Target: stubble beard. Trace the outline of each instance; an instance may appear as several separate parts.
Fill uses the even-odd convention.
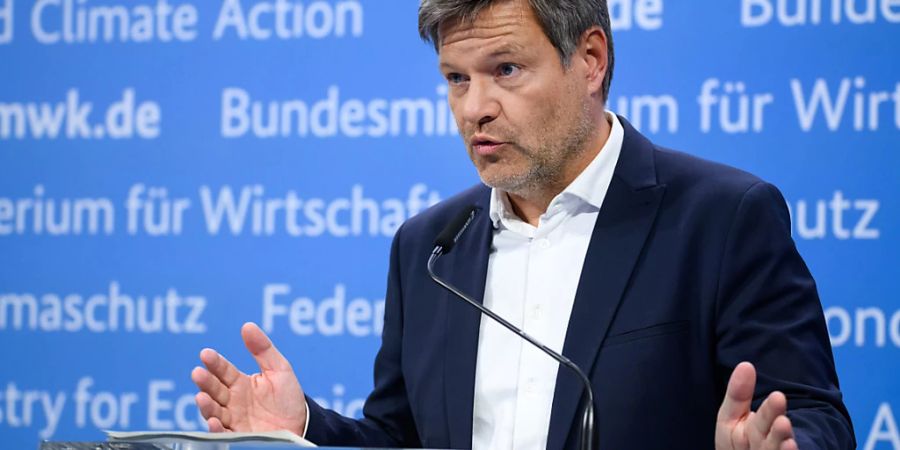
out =
[[[575,113],[574,122],[568,129],[560,131],[554,129],[554,125],[567,118],[560,118],[538,130],[532,130],[532,135],[537,137],[535,144],[526,146],[513,142],[507,143],[515,153],[525,161],[526,167],[517,173],[507,173],[489,178],[479,170],[479,175],[483,183],[496,189],[525,198],[544,196],[549,192],[555,195],[563,190],[572,180],[566,179],[569,166],[588,150],[586,145],[598,126],[593,118],[589,101],[585,98],[582,102],[580,110]],[[504,131],[500,136],[513,136],[515,134]]]

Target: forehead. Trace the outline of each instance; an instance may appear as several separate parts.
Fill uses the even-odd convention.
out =
[[[547,40],[539,23],[527,0],[506,0],[493,3],[481,10],[474,19],[449,21],[440,28],[440,54],[442,58],[447,51],[454,52],[458,50],[467,52],[476,49],[483,49],[487,46],[500,46],[507,47],[511,50],[522,49],[536,44],[539,39]]]

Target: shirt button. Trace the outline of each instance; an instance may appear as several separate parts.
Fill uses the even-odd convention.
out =
[[[533,319],[540,319],[542,315],[542,309],[540,305],[536,305],[531,308],[531,315]]]
[[[538,240],[538,244],[539,248],[543,249],[547,249],[551,246],[549,239],[545,238],[543,238]]]

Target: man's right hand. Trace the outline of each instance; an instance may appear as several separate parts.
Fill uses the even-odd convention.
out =
[[[275,347],[263,331],[255,323],[245,323],[240,330],[245,344],[259,366],[261,372],[249,376],[239,371],[235,366],[214,350],[206,348],[200,352],[200,359],[207,368],[197,367],[191,372],[191,378],[201,390],[194,399],[206,421],[211,432],[233,431],[256,432],[260,431],[287,430],[302,436],[307,420],[307,407],[303,391],[290,364]]]

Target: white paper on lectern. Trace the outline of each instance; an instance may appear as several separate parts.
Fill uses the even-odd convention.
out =
[[[262,432],[219,432],[215,433],[203,432],[159,431],[143,431],[129,432],[105,430],[108,441],[130,441],[134,442],[168,440],[185,440],[189,441],[233,443],[238,442],[269,442],[292,443],[302,447],[317,447],[313,443],[295,434],[285,430]]]

